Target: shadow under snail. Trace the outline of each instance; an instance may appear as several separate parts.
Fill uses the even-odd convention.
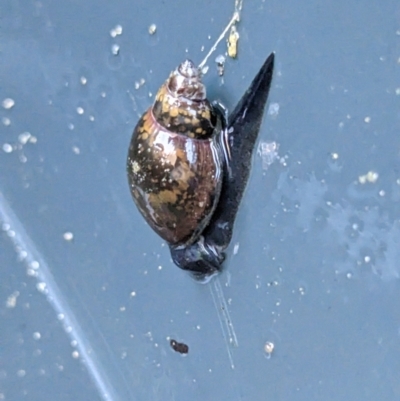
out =
[[[206,97],[206,89],[201,80],[202,72],[189,60],[184,61],[169,77],[159,90],[154,103],[142,116],[134,129],[129,148],[127,163],[128,180],[133,199],[139,210],[153,230],[169,244],[172,259],[177,266],[192,273],[197,279],[206,281],[221,269],[225,256],[225,251],[231,240],[235,218],[249,176],[251,157],[259,131],[272,79],[275,53],[271,53],[231,114],[227,117],[221,104],[209,102]]]

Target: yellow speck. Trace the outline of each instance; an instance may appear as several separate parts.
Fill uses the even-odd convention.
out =
[[[170,113],[169,113],[171,117],[177,117],[179,113],[179,112],[178,108],[171,108],[170,111]]]
[[[237,56],[237,46],[239,38],[239,34],[236,29],[235,25],[234,24],[231,28],[228,40],[228,53],[229,57],[234,58]]]

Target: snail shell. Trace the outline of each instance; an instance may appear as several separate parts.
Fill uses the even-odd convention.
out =
[[[222,128],[221,117],[206,98],[206,89],[201,80],[201,72],[190,60],[186,60],[172,73],[157,93],[154,104],[143,114],[133,132],[128,155],[128,177],[132,197],[143,216],[156,233],[173,246],[186,245],[193,243],[208,223],[218,202],[222,183],[223,157],[219,147],[217,138]]]

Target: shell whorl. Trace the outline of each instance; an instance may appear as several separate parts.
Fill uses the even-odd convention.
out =
[[[161,87],[156,96],[155,102],[152,108],[153,114],[158,123],[170,131],[173,132],[186,135],[192,138],[208,138],[213,134],[216,123],[216,116],[210,103],[206,98],[206,89],[201,80],[202,74],[192,61],[186,59],[177,69],[172,72],[167,80]]]

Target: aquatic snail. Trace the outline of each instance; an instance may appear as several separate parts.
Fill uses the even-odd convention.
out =
[[[169,244],[172,258],[177,266],[192,273],[198,279],[206,280],[219,271],[225,258],[225,251],[230,242],[235,218],[249,176],[251,156],[259,131],[272,79],[275,53],[271,53],[232,113],[228,117],[225,108],[216,102],[210,103],[207,99],[201,71],[189,60],[184,61],[169,77],[159,90],[152,105],[142,116],[134,129],[129,148],[127,163],[128,180],[133,199],[139,210],[153,230]]]

